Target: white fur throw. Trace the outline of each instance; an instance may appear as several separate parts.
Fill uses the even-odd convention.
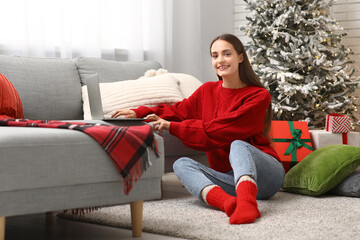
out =
[[[182,100],[184,98],[179,88],[179,80],[176,79],[168,74],[162,74],[151,77],[142,77],[136,80],[129,80],[110,83],[100,83],[100,87],[103,109],[105,118],[110,117],[116,110],[123,109],[136,108],[140,106],[155,107],[162,103],[169,104],[171,105]],[[84,118],[86,120],[91,119],[87,90],[87,86],[82,86]]]

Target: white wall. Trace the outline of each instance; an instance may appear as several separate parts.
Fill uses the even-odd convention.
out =
[[[184,0],[178,1],[174,0],[173,3],[172,32],[172,60],[170,70],[173,72],[186,73],[194,76],[198,78],[201,77],[201,64],[198,59],[201,54],[201,44],[200,21],[200,0]]]
[[[337,0],[331,10],[331,14],[338,22],[344,29],[349,35],[343,38],[342,43],[347,47],[352,49],[355,54],[350,56],[355,62],[354,66],[357,71],[356,75],[360,76],[360,0]],[[234,0],[234,34],[238,36],[243,42],[246,42],[248,38],[239,29],[239,25],[244,25],[248,22],[245,17],[249,14],[249,10],[245,9],[246,3],[242,0]]]
[[[201,82],[213,81],[217,80],[216,75],[212,67],[209,51],[209,46],[213,38],[223,33],[233,33],[233,0],[174,0],[173,5],[172,32],[172,57],[167,64],[169,71],[176,72],[186,73],[197,77]]]
[[[217,80],[217,77],[211,63],[210,50],[210,44],[213,39],[218,36],[225,33],[229,33],[233,34],[233,21],[234,17],[233,12],[234,5],[233,4],[233,0],[201,0],[201,33],[202,41],[201,39],[202,51],[202,63],[201,67],[202,71],[201,76],[201,80],[204,82]]]
[[[337,0],[332,9],[331,13],[332,15],[344,29],[344,30],[348,35],[343,39],[342,43],[347,47],[352,49],[355,55],[351,55],[351,59],[355,61],[355,67],[357,71],[356,75],[360,76],[360,0]]]

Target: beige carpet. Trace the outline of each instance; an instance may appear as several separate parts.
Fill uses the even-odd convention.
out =
[[[360,198],[333,196],[325,196],[318,198],[292,194],[284,192],[278,192],[270,201],[257,201],[262,217],[252,224],[242,225],[229,225],[227,216],[222,212],[206,206],[199,201],[192,197],[145,202],[143,216],[143,231],[153,233],[191,239],[232,239],[343,239],[360,239]],[[131,228],[129,205],[118,206],[105,208],[84,216],[65,215],[61,213],[60,217],[74,220],[106,225],[123,228]]]

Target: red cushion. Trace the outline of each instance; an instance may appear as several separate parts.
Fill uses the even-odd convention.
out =
[[[4,75],[0,74],[0,118],[24,118],[22,103],[17,91],[16,90],[11,82],[7,80],[7,79]]]

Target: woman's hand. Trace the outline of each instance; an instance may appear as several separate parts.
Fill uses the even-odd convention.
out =
[[[149,115],[145,117],[145,119],[154,121],[152,123],[153,130],[157,131],[158,129],[161,133],[162,130],[169,130],[170,124],[170,122],[163,119],[159,117],[155,114],[149,114]]]
[[[115,118],[116,118],[120,116],[124,116],[126,118],[136,118],[136,114],[135,111],[128,109],[120,109],[122,110],[118,110],[110,117]]]

